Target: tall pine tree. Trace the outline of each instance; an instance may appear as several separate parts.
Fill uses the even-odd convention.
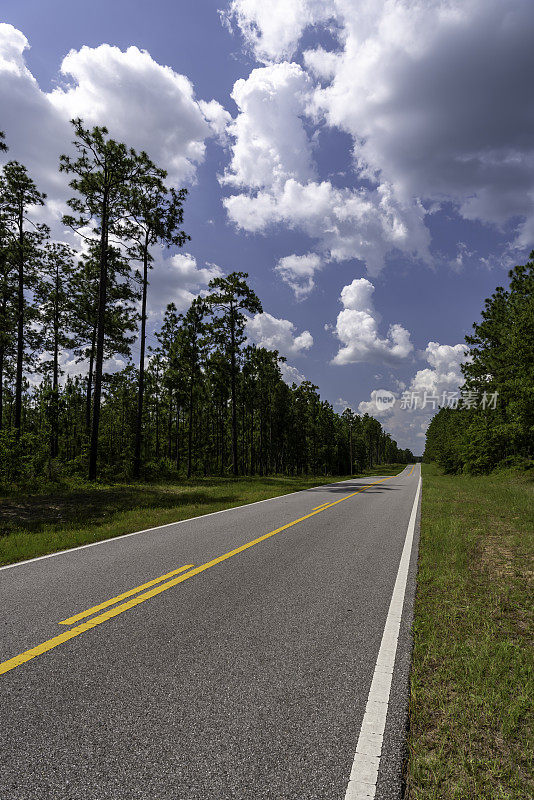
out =
[[[38,248],[47,233],[46,226],[35,224],[29,214],[30,207],[44,204],[46,195],[39,191],[23,165],[16,161],[10,161],[4,166],[3,173],[2,192],[0,201],[10,237],[10,252],[17,267],[17,296],[16,305],[17,327],[14,426],[19,437],[21,428],[24,354],[25,350],[25,326],[26,290],[33,286],[36,262],[39,255]]]
[[[127,215],[132,193],[132,186],[142,170],[136,152],[108,137],[108,130],[104,127],[95,127],[91,130],[83,128],[82,120],[76,118],[73,122],[75,133],[74,146],[77,152],[77,159],[63,154],[60,158],[60,170],[75,176],[70,182],[70,187],[77,193],[76,197],[69,199],[68,204],[75,213],[64,217],[64,223],[79,230],[92,226],[94,236],[98,236],[99,247],[98,312],[97,316],[94,391],[88,474],[90,480],[96,480],[97,467],[105,338],[106,308],[109,282],[108,263],[110,236],[121,233],[121,227]]]
[[[167,176],[166,171],[157,167],[143,151],[138,158],[140,169],[138,178],[132,188],[131,200],[124,232],[130,241],[128,250],[130,257],[142,264],[141,284],[142,288],[139,372],[138,394],[133,467],[134,478],[140,475],[143,414],[145,359],[148,280],[148,270],[152,267],[153,259],[150,248],[159,243],[168,247],[172,245],[180,247],[190,238],[181,228],[183,221],[183,203],[188,191],[184,189],[177,191],[164,185],[164,181]]]
[[[237,379],[239,368],[239,355],[241,346],[245,340],[244,334],[246,319],[245,311],[254,314],[263,312],[260,300],[246,282],[249,274],[241,272],[232,272],[228,276],[215,278],[210,281],[209,286],[210,291],[205,299],[213,314],[213,330],[228,361],[230,366],[232,453],[232,469],[234,476],[238,476],[237,389]]]

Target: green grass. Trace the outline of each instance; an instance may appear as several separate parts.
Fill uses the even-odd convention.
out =
[[[409,748],[406,797],[410,800],[525,800],[534,796],[532,720],[534,689],[532,678],[532,628],[533,478],[524,473],[503,472],[479,477],[442,475],[435,465],[424,465],[421,533],[414,629],[414,651],[411,678]]]
[[[301,490],[348,477],[322,477],[312,476],[304,478],[275,476],[271,477],[216,478],[198,478],[176,482],[124,482],[112,484],[79,482],[50,491],[33,494],[17,491],[7,493],[0,497],[0,564],[6,564],[172,522]],[[378,466],[361,474],[367,476],[395,474],[403,469],[403,465]]]

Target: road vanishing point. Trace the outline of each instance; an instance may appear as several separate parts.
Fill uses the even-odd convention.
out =
[[[0,568],[3,615],[0,658],[1,726],[0,800],[348,800],[401,798],[402,780],[421,483],[419,464],[395,476],[355,479],[326,485],[85,546]]]

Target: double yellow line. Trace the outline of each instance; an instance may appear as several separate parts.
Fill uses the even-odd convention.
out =
[[[313,509],[311,513],[303,516],[224,554],[196,568],[191,564],[183,566],[106,601],[74,615],[60,622],[61,625],[71,625],[133,595],[137,596],[111,609],[20,654],[0,663],[0,675],[5,673],[113,618],[130,609],[238,554],[301,522],[358,494],[373,486],[397,476],[390,476],[373,482],[350,494],[336,501],[326,503]],[[149,590],[138,595],[137,593],[145,589]],[[413,474],[413,468],[406,478]]]

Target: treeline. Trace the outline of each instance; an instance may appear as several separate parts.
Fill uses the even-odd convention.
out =
[[[60,158],[60,170],[68,174],[73,195],[63,222],[83,238],[84,248],[80,254],[64,243],[51,241],[48,226],[37,222],[35,211],[47,202],[22,164],[9,160],[0,172],[0,482],[7,484],[57,478],[60,474],[115,478],[131,476],[241,474],[342,474],[380,463],[408,463],[414,456],[399,448],[374,417],[359,417],[347,409],[339,416],[309,382],[289,387],[282,379],[280,354],[246,344],[245,331],[246,315],[262,312],[261,302],[246,282],[247,274],[238,272],[212,280],[204,297],[196,299],[184,315],[171,302],[151,348],[147,348],[147,300],[154,245],[181,247],[189,238],[182,228],[186,191],[166,187],[167,174],[147,157],[108,137],[106,128],[85,129],[81,120],[74,120],[74,155]],[[106,361],[121,358],[128,365],[119,371],[105,371]],[[77,361],[79,374],[64,376],[65,357]],[[131,363],[131,348],[135,341],[139,347],[139,363]],[[0,134],[0,149],[7,149]]]
[[[509,272],[510,283],[508,288],[498,287],[493,295],[486,301],[481,320],[473,325],[474,333],[465,339],[470,348],[470,357],[462,367],[465,382],[462,393],[464,401],[459,408],[443,408],[434,417],[427,431],[424,459],[428,461],[436,461],[448,472],[485,473],[500,465],[531,464],[534,456],[534,250],[525,265],[516,267]]]

